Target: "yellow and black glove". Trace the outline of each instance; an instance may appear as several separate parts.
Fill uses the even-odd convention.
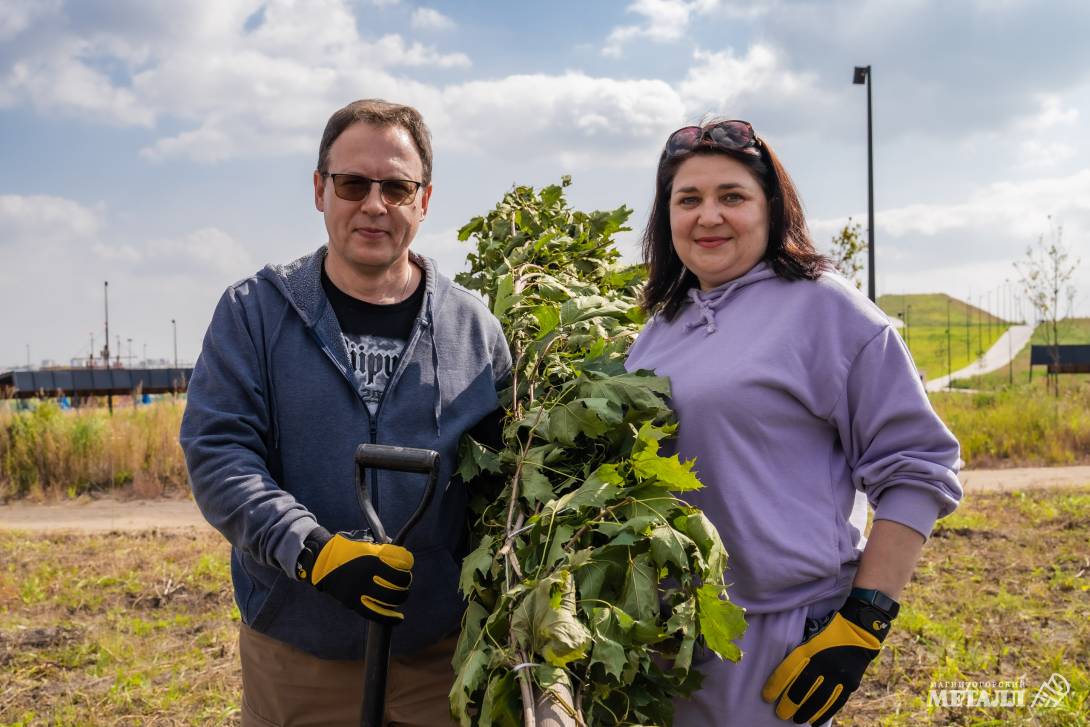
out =
[[[779,700],[775,710],[778,718],[800,724],[821,724],[835,715],[858,687],[868,665],[878,654],[891,622],[899,610],[899,605],[885,594],[871,589],[853,589],[847,601],[822,628],[789,653],[768,679],[762,689],[762,698],[769,703]]]
[[[412,578],[411,572],[414,562],[411,552],[400,546],[389,544],[378,544],[355,533],[340,532],[333,535],[319,525],[307,538],[296,565],[296,577],[333,597],[347,607],[372,621],[393,625],[401,622],[405,616],[397,609],[407,598]]]

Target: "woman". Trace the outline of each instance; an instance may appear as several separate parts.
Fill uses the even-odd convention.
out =
[[[772,150],[745,121],[730,120],[683,128],[670,135],[659,161],[655,199],[642,244],[649,275],[642,305],[654,315],[629,353],[628,369],[650,369],[671,379],[673,404],[680,424],[675,446],[682,459],[696,458],[695,468],[706,487],[688,498],[717,525],[731,559],[725,577],[733,600],[747,609],[747,631],[740,644],[744,656],[738,664],[705,657],[698,666],[705,675],[702,690],[676,704],[676,725],[782,725],[784,720],[824,724],[841,708],[878,651],[898,610],[897,601],[936,519],[952,512],[961,496],[958,443],[931,409],[909,353],[883,313],[842,278],[830,272],[827,260],[813,249],[795,186]],[[870,540],[861,537],[866,518],[862,494],[876,511]]]

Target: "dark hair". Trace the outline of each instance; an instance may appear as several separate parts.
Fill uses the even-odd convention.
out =
[[[769,239],[764,258],[778,276],[787,280],[816,279],[823,271],[831,269],[830,260],[815,250],[805,219],[801,201],[793,182],[772,149],[758,137],[757,154],[727,149],[705,140],[691,151],[667,157],[665,147],[658,163],[655,196],[642,240],[644,261],[648,269],[648,280],[643,291],[641,305],[649,313],[660,311],[668,321],[676,316],[691,287],[697,284],[696,276],[684,267],[674,248],[671,230],[669,201],[675,176],[683,162],[695,155],[723,154],[741,162],[761,185],[769,206]]]
[[[364,99],[355,101],[338,110],[329,118],[321,139],[316,170],[320,173],[328,172],[330,148],[336,140],[347,128],[356,123],[363,122],[382,127],[392,126],[404,128],[410,135],[419,154],[422,164],[422,181],[425,186],[431,183],[432,165],[431,135],[419,111],[412,107],[388,102],[378,99]]]

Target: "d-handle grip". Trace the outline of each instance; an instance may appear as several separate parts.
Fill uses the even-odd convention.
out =
[[[377,542],[401,545],[411,530],[424,514],[433,497],[438,476],[440,455],[434,450],[365,443],[358,446],[355,454],[357,491],[361,508]],[[388,536],[373,506],[372,495],[364,474],[367,468],[418,473],[429,475],[422,498],[416,510],[392,540]]]

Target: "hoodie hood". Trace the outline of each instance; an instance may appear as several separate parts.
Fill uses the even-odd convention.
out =
[[[285,264],[268,264],[258,273],[258,277],[268,280],[276,286],[300,316],[308,327],[315,327],[330,307],[321,284],[321,272],[328,250],[328,245],[322,245],[316,251]],[[434,261],[409,250],[410,260],[419,266],[425,273],[425,302],[424,311],[430,315],[432,307],[438,305],[440,299],[450,287],[449,281],[441,280],[437,273]]]
[[[688,331],[703,327],[706,335],[712,335],[718,331],[715,319],[716,312],[745,287],[764,280],[778,277],[766,261],[761,261],[742,276],[707,291],[702,291],[697,287],[691,288],[688,292],[689,299],[685,305],[696,305],[699,319],[685,323],[685,330]]]
[[[257,276],[269,280],[280,291],[308,328],[312,329],[316,336],[343,374],[351,380],[358,394],[362,396],[364,385],[361,374],[353,374],[349,362],[349,355],[335,314],[321,285],[321,270],[328,251],[328,245],[322,245],[313,253],[281,265],[267,265]],[[438,275],[435,261],[409,251],[409,257],[425,274],[425,295],[406,349],[419,338],[416,332],[427,336],[437,383],[433,391],[432,421],[437,437],[441,432],[442,394],[441,388],[442,376],[439,370],[441,361],[434,335],[434,316],[451,285],[450,281]]]

